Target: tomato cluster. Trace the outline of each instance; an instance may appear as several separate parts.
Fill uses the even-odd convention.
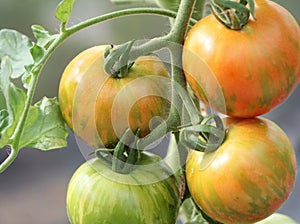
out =
[[[221,223],[252,223],[263,219],[275,212],[288,198],[293,188],[296,174],[296,161],[293,147],[284,131],[270,120],[255,117],[265,114],[286,100],[296,87],[300,78],[300,31],[296,22],[289,12],[277,4],[268,0],[255,0],[255,16],[240,30],[232,30],[225,26],[212,14],[202,19],[188,32],[183,46],[182,65],[187,82],[198,99],[217,111],[229,116],[223,120],[227,135],[221,146],[215,152],[199,152],[191,148],[187,157],[185,174],[188,189],[194,201],[205,214]],[[139,137],[144,137],[151,133],[150,123],[156,116],[166,120],[170,111],[170,88],[171,80],[164,63],[154,56],[143,56],[136,59],[124,77],[113,77],[105,72],[105,59],[108,46],[103,45],[87,49],[74,58],[66,68],[61,79],[59,91],[60,108],[67,124],[76,135],[90,145],[96,148],[106,147],[110,155],[126,130],[130,129],[132,133],[139,133]],[[119,223],[158,224],[175,223],[181,202],[180,197],[180,189],[174,175],[160,157],[142,152],[132,172],[125,174],[116,173],[111,168],[110,162],[100,156],[85,162],[74,174],[69,184],[67,196],[67,208],[70,221],[74,224],[107,223]],[[158,3],[165,4],[165,0]]]
[[[129,127],[132,133],[139,131],[139,137],[143,137],[149,133],[151,129],[155,127],[155,118],[165,119],[168,115],[170,104],[169,100],[170,76],[163,62],[154,56],[144,56],[137,58],[125,77],[114,77],[106,73],[104,69],[105,54],[109,46],[102,45],[87,49],[75,57],[67,66],[60,81],[59,96],[60,107],[64,118],[66,122],[75,135],[91,146],[98,148],[105,147],[108,151],[114,149],[124,133]],[[95,223],[121,223],[125,220],[129,223],[152,223],[163,224],[176,222],[180,204],[179,187],[175,177],[166,164],[160,157],[143,152],[131,173],[121,174],[114,171],[104,158],[94,158],[83,164],[74,174],[69,184],[67,196],[67,210],[70,221],[74,224],[81,223],[86,224]]]
[[[187,185],[194,200],[205,213],[216,220],[223,223],[252,223],[263,219],[275,212],[285,201],[289,197],[294,185],[296,173],[296,161],[293,147],[286,135],[277,125],[268,120],[253,117],[265,114],[286,100],[298,84],[300,77],[300,31],[296,22],[290,13],[276,3],[266,0],[255,0],[255,16],[240,30],[231,30],[219,22],[214,15],[210,15],[201,20],[191,29],[186,38],[183,55],[183,66],[186,78],[196,96],[216,111],[236,118],[223,119],[227,132],[226,139],[217,151],[213,153],[204,153],[191,150],[187,159],[186,170]]]

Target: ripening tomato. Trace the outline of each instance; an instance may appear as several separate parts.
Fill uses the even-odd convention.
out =
[[[224,142],[214,153],[203,153],[193,150],[191,150],[188,156],[186,166],[186,174],[187,184],[192,196],[197,204],[202,208],[205,213],[219,222],[232,224],[237,223],[254,223],[267,217],[276,211],[286,200],[292,191],[294,185],[296,174],[296,162],[294,149],[287,136],[275,123],[269,120],[256,118],[246,119],[229,118],[224,121],[225,125],[228,131]]]
[[[179,187],[175,177],[172,173],[170,169],[160,157],[149,153],[142,153],[140,161],[136,164],[136,168],[130,174],[122,174],[116,173],[101,160],[97,158],[91,159],[79,167],[73,175],[69,183],[66,200],[68,216],[72,224],[105,224],[103,223],[116,224],[126,223],[131,224],[175,224],[177,217],[180,204]]]
[[[104,53],[107,46],[95,46],[84,51],[77,56],[69,63],[64,72],[61,79],[59,89],[59,102],[62,114],[68,125],[74,132],[80,138],[91,145],[97,147],[106,147],[113,148],[128,127],[135,133],[139,127],[141,133],[141,137],[147,135],[151,129],[152,119],[155,117],[166,118],[169,110],[169,93],[170,77],[162,61],[154,56],[145,56],[138,58],[130,69],[126,77],[120,78],[114,78],[108,75],[104,70]]]
[[[265,0],[255,0],[255,10],[256,20],[251,19],[241,30],[231,30],[219,22],[212,14],[199,21],[189,32],[184,43],[183,58],[183,67],[188,82],[196,95],[214,109],[230,116],[247,118],[264,114],[268,112],[278,105],[285,101],[296,87],[300,77],[300,31],[297,22],[288,11],[273,1]]]

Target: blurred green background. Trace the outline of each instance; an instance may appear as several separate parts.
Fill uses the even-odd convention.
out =
[[[17,159],[5,173],[0,175],[0,224],[68,224],[65,207],[65,195],[68,182],[74,171],[85,160],[80,152],[73,135],[68,136],[69,147],[49,152],[43,152],[33,149],[25,149],[21,151]],[[94,45],[105,44],[118,44],[133,39],[151,38],[165,33],[169,30],[168,19],[156,16],[133,16],[102,23],[82,31],[69,39],[56,51],[44,68],[38,87],[35,99],[39,99],[43,96],[53,97],[57,95],[60,76],[68,62],[81,51]],[[0,0],[0,29],[6,28],[15,29],[32,38],[30,26],[34,24],[40,24],[53,33],[58,32],[59,24],[55,17],[55,9],[60,0]],[[275,121],[286,131],[294,146],[299,160],[300,138],[300,106],[299,102],[300,92],[299,85],[293,95],[282,105],[266,116]],[[71,17],[70,24],[75,24],[88,18],[125,7],[113,5],[109,0],[77,0]],[[292,217],[300,223],[300,185],[299,177],[293,193],[280,211]],[[283,5],[300,21],[300,0],[276,0]],[[0,160],[7,156],[4,148],[0,152]]]

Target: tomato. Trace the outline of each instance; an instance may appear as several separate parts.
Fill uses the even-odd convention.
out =
[[[150,224],[175,224],[180,204],[179,189],[176,179],[167,165],[160,157],[149,153],[143,153],[141,159],[134,170],[128,174],[119,174],[112,171],[102,160],[95,158],[88,161],[78,168],[72,177],[69,183],[66,200],[68,216],[72,224],[98,224],[109,223],[113,224],[117,223]]]
[[[264,0],[255,0],[256,5],[255,10],[256,20],[251,19],[241,30],[231,30],[219,22],[212,14],[199,21],[189,32],[184,43],[183,56],[183,68],[188,82],[197,96],[218,112],[232,116],[246,118],[253,117],[267,113],[286,100],[296,87],[300,77],[300,31],[296,21],[288,11],[279,5],[272,1]]]
[[[142,138],[150,132],[152,118],[157,117],[166,118],[168,113],[170,104],[168,99],[170,79],[169,75],[163,63],[157,57],[151,56],[144,56],[137,59],[126,77],[120,78],[113,78],[104,71],[104,53],[107,46],[102,45],[90,48],[84,51],[74,58],[65,69],[61,78],[59,89],[59,102],[63,117],[68,125],[74,132],[78,136],[83,140],[93,146],[98,147],[106,147],[113,148],[128,127],[135,133],[140,127]]]
[[[282,214],[276,213],[273,214],[267,218],[263,220],[256,223],[257,224],[297,224],[294,220],[287,216]]]
[[[218,221],[224,223],[252,223],[263,219],[275,212],[286,200],[292,191],[294,185],[296,173],[296,161],[293,147],[283,130],[278,127],[275,123],[269,120],[256,118],[246,119],[228,118],[224,123],[228,130],[225,140],[218,150],[212,153],[203,154],[203,153],[193,150],[189,152],[186,165],[186,172],[187,184],[192,196],[197,204],[201,207],[206,214]]]

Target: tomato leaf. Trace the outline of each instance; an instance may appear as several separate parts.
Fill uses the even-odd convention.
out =
[[[6,127],[8,126],[9,122],[9,115],[8,110],[4,109],[0,111],[0,130],[2,130]],[[1,134],[0,137],[1,139]]]
[[[29,88],[29,86],[32,76],[33,76],[32,71],[34,64],[27,66],[25,66],[26,70],[26,71],[22,76],[21,78],[24,88],[27,89]]]
[[[65,147],[67,144],[66,140],[67,134],[66,127],[61,115],[56,99],[51,99],[43,98],[40,102],[30,107],[27,119],[22,133],[18,143],[18,149],[25,147],[30,147],[42,150],[47,150]],[[26,93],[21,89],[17,88],[11,80],[15,61],[8,55],[1,56],[0,81],[0,95],[1,103],[3,103],[0,108],[0,148],[4,147],[5,145],[12,144],[15,140],[13,136],[14,132],[24,110],[25,104],[27,97]],[[31,59],[38,63],[44,55],[44,48],[34,44],[29,51]],[[28,87],[31,78],[34,74],[33,70],[34,63],[30,64],[31,65],[24,66],[25,74],[21,77],[25,87]]]
[[[0,144],[0,148],[1,148],[8,144],[11,137],[15,128],[24,108],[26,97],[27,97],[24,91],[16,87],[10,80],[12,72],[12,65],[10,61],[10,58],[6,56],[1,58],[0,81],[0,91],[3,96],[3,101],[5,101],[5,105],[6,109],[1,110],[0,123],[0,137],[1,135]]]
[[[53,149],[61,148],[66,147],[67,143],[66,138],[68,134],[65,123],[61,115],[60,111],[59,106],[55,98],[50,99],[45,97],[43,99],[30,108],[29,114],[26,123],[24,131],[21,137],[20,144],[20,148],[26,147],[39,149],[45,151]]]
[[[34,61],[34,64],[28,65],[25,66],[26,71],[22,76],[21,78],[24,88],[28,89],[29,87],[30,82],[32,77],[37,74],[32,70],[34,70],[34,66],[40,63],[43,58],[43,57],[45,53],[45,48],[38,45],[34,43],[31,49],[30,50],[31,55]]]
[[[44,48],[38,45],[34,44],[30,50],[30,52],[32,56],[35,63],[39,63],[42,58],[43,57],[45,52]]]
[[[56,18],[62,22],[63,23],[67,23],[73,8],[74,0],[62,0],[59,4],[56,10]]]
[[[2,58],[6,56],[11,60],[12,70],[11,77],[13,78],[17,78],[21,76],[25,71],[24,65],[29,65],[33,63],[33,60],[30,53],[30,50],[33,45],[29,38],[22,34],[14,30],[4,29],[0,31],[0,58]]]
[[[6,101],[3,95],[2,91],[0,91],[0,110],[5,109],[6,109]]]
[[[37,42],[37,45],[45,48],[46,49],[47,49],[49,45],[53,42],[58,35],[57,34],[53,35],[50,34],[49,31],[45,30],[45,28],[39,25],[33,25],[31,28],[35,38],[36,38]]]

